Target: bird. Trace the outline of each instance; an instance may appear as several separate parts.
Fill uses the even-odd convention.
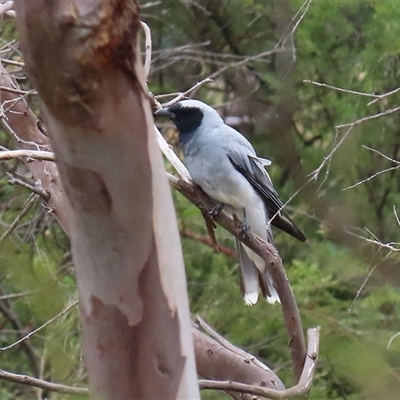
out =
[[[177,128],[179,135],[179,143],[184,159],[184,163],[190,174],[193,182],[199,186],[217,204],[216,210],[224,209],[237,216],[250,231],[267,242],[273,243],[271,224],[303,242],[307,238],[288,216],[265,168],[272,161],[258,157],[251,143],[240,133],[226,124],[214,108],[198,100],[189,99],[180,101],[171,106],[158,110],[153,114],[170,118]],[[241,284],[245,304],[250,306],[257,303],[260,290],[270,305],[280,301],[270,270],[263,259],[248,247],[236,239],[239,267],[241,275]]]

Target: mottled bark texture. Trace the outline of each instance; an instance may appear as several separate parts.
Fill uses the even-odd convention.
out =
[[[132,0],[65,1],[23,0],[16,2],[18,29],[28,74],[44,103],[43,112],[69,207],[68,223],[78,280],[85,361],[87,366],[90,390],[93,398],[120,399],[152,399],[199,398],[197,385],[184,271],[177,226],[170,192],[153,132],[153,121],[144,84],[138,40],[140,26],[138,4]]]

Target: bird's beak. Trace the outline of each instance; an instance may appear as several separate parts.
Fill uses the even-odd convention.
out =
[[[154,112],[154,115],[157,116],[162,116],[167,117],[173,119],[175,116],[175,114],[169,111],[168,108],[163,108],[165,109],[160,109]]]

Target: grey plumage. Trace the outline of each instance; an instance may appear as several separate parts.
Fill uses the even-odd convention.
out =
[[[225,205],[229,212],[235,213],[241,220],[245,217],[248,225],[253,233],[265,240],[271,242],[273,238],[270,224],[276,226],[302,241],[306,240],[304,235],[291,220],[283,208],[282,204],[264,167],[270,164],[269,160],[259,158],[249,141],[238,132],[224,123],[222,119],[213,108],[197,100],[184,100],[166,109],[158,110],[155,114],[161,116],[166,116],[172,119],[179,131],[179,140],[185,160],[185,164],[189,171],[194,182],[200,186],[211,198]],[[250,305],[257,303],[259,288],[270,303],[279,302],[279,297],[274,287],[272,278],[264,260],[246,246],[237,241],[239,261],[245,304]]]

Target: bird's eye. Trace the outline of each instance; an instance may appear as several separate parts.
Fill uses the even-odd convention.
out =
[[[182,112],[184,115],[189,115],[190,113],[190,109],[186,109],[184,108],[183,107]]]

